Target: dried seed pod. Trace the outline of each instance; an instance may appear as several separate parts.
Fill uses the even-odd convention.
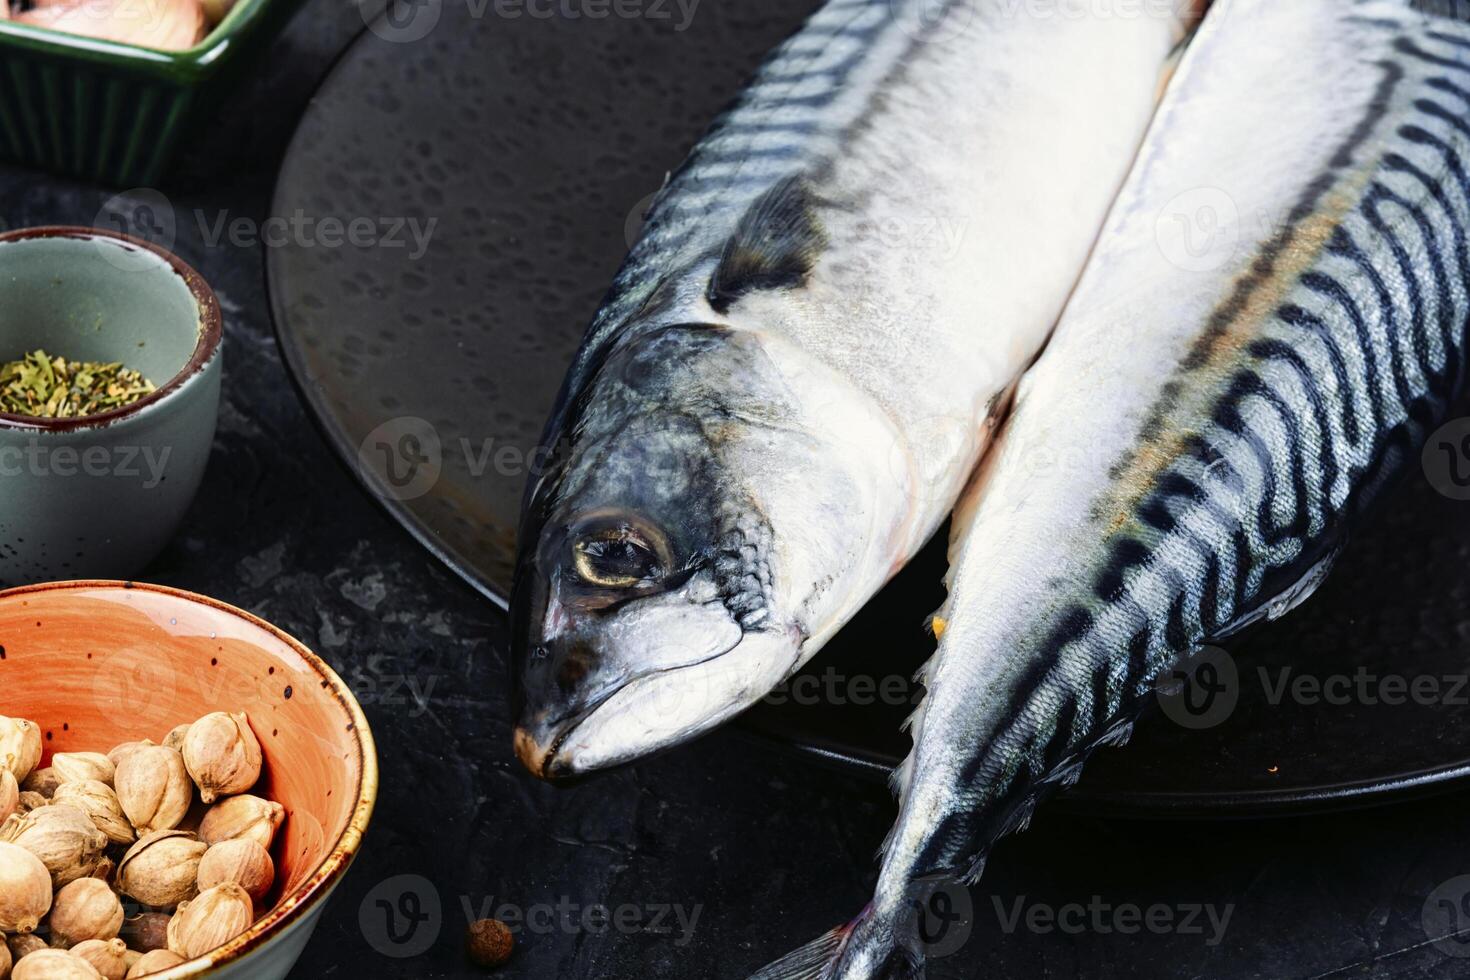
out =
[[[7,769],[0,769],[0,824],[18,809],[20,792],[19,785],[13,774]]]
[[[199,863],[208,847],[188,832],[167,830],[152,833],[142,838],[127,851],[118,867],[116,881],[119,890],[148,907],[171,908],[195,895]]]
[[[28,955],[14,965],[10,980],[100,980],[102,975],[88,962],[66,951],[57,949],[42,949]]]
[[[60,784],[61,780],[54,767],[34,769],[21,784],[21,790],[36,793],[48,799],[52,798],[56,789]]]
[[[110,886],[116,869],[116,864],[110,855],[104,855],[92,873],[90,877],[102,881]]]
[[[250,897],[241,886],[232,882],[226,882],[203,891],[195,898],[180,905],[168,928],[168,948],[186,958],[192,959],[218,947],[244,932],[254,921],[253,904]]]
[[[13,962],[17,962],[25,956],[37,950],[49,948],[47,943],[40,937],[31,933],[7,936],[5,941]]]
[[[129,970],[126,976],[126,980],[132,980],[167,970],[186,962],[185,958],[167,949],[156,949],[145,953]]]
[[[53,804],[63,803],[77,808],[86,813],[93,823],[112,843],[131,844],[136,838],[134,831],[124,812],[113,788],[103,781],[89,779],[83,779],[61,784],[53,798]]]
[[[138,833],[143,834],[174,828],[185,817],[193,797],[193,784],[185,767],[183,758],[177,751],[163,746],[149,746],[127,753],[117,768],[114,784],[122,809]]]
[[[92,875],[105,856],[107,837],[94,826],[87,814],[73,806],[62,804],[51,804],[31,811],[22,816],[14,814],[0,826],[0,839],[21,846],[39,858],[49,871],[54,888],[59,888],[75,880]]]
[[[240,795],[226,798],[211,806],[200,822],[199,837],[211,845],[227,840],[246,838],[253,839],[268,851],[277,830],[285,819],[285,809],[279,803],[249,795]]]
[[[162,744],[181,752],[183,751],[184,741],[191,726],[190,724],[186,723],[177,726],[171,730],[165,737]]]
[[[274,881],[275,874],[273,862],[268,852],[254,839],[246,837],[221,842],[211,846],[199,864],[198,885],[201,891],[230,880],[242,886],[252,899],[259,901],[264,899]]]
[[[136,749],[153,746],[155,743],[147,739],[120,743],[108,751],[107,758],[116,767],[126,755]]]
[[[51,768],[55,773],[60,783],[89,779],[100,781],[110,786],[114,781],[115,766],[105,754],[93,752],[77,752],[75,753],[58,753],[53,756]]]
[[[126,919],[119,934],[131,947],[144,953],[159,949],[167,949],[166,928],[171,917],[168,913],[146,912]]]
[[[126,945],[122,940],[114,938],[106,940],[89,940],[81,943],[71,949],[71,954],[87,962],[106,980],[124,980],[127,970],[128,951]]]
[[[34,722],[23,719],[0,716],[0,766],[10,771],[22,783],[39,764],[42,754],[42,741],[40,729]]]
[[[18,797],[15,813],[24,814],[36,809],[49,805],[50,800],[41,794],[33,791],[22,791]]]
[[[83,878],[69,884],[56,892],[48,921],[52,936],[52,946],[65,949],[90,940],[111,940],[118,936],[123,922],[124,914],[121,902],[105,882],[95,878]]]
[[[45,866],[34,854],[15,844],[0,842],[0,933],[32,933],[51,906],[53,891],[50,875]]]
[[[259,779],[263,760],[260,746],[244,713],[231,714],[216,712],[205,716],[192,724],[185,735],[182,752],[188,772],[200,790],[202,800],[207,804],[212,803],[219,797],[243,793],[251,788]]]

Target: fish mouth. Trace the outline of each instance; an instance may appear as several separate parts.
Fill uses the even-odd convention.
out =
[[[747,632],[731,647],[694,662],[645,671],[573,710],[554,717],[527,704],[513,735],[516,756],[531,773],[548,782],[563,783],[612,769],[675,747],[723,723],[755,703],[800,663],[800,637],[795,630],[767,630]]]

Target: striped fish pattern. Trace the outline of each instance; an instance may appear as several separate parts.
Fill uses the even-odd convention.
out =
[[[911,902],[937,879],[977,880],[994,840],[1024,827],[1038,801],[1075,779],[1094,748],[1124,742],[1163,674],[1198,647],[1295,607],[1322,581],[1354,522],[1406,466],[1464,388],[1470,293],[1470,29],[1449,7],[1397,0],[1217,0],[1186,55],[1056,334],[1018,390],[1014,411],[955,516],[948,599],[935,618],[940,647],[923,674],[927,697],[913,720],[914,751],[895,777],[902,809],[888,840],[874,902],[861,918],[756,975],[844,980],[922,975],[925,950],[906,924]]]
[[[1068,299],[1157,107],[1161,79],[1188,17],[1156,2],[1137,16],[1079,19],[1062,11],[1035,16],[1026,0],[831,0],[775,54],[662,191],[570,370],[547,434],[551,465],[529,485],[511,614],[519,696],[518,755],[531,770],[550,780],[595,771],[687,739],[749,707],[797,670],[931,537],[957,501],[1018,378],[1039,352]]]
[[[970,12],[969,0],[893,0],[831,0],[815,12],[801,31],[776,48],[751,83],[703,137],[651,202],[639,237],[628,254],[592,324],[567,380],[568,389],[580,388],[610,342],[621,338],[621,330],[638,327],[635,316],[670,273],[697,264],[735,235],[739,219],[776,183],[794,173],[821,173],[844,149],[844,135],[872,114],[874,101],[890,78],[933,40]]]

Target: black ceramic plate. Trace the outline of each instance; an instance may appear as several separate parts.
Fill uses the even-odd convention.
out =
[[[377,22],[340,62],[301,123],[280,177],[274,209],[282,231],[267,263],[281,345],[300,387],[335,447],[407,528],[486,595],[502,603],[513,553],[515,516],[534,445],[566,364],[636,228],[642,204],[774,43],[796,27],[814,0],[704,0],[686,24],[676,2],[633,4],[640,17],[533,17],[497,17],[495,6],[426,1]],[[1142,724],[1129,751],[1100,753],[1070,797],[1093,808],[1174,814],[1239,815],[1308,807],[1353,805],[1442,788],[1470,773],[1470,692],[1459,688],[1470,646],[1466,566],[1470,553],[1470,505],[1440,497],[1416,474],[1352,548],[1320,595],[1286,620],[1259,630],[1231,651],[1236,682],[1200,721],[1159,712]],[[908,678],[933,646],[919,626],[941,598],[942,549],[930,547],[834,641],[797,684],[747,715],[747,729],[874,773],[885,773],[908,748],[900,727],[915,692]],[[1420,695],[1396,705],[1397,676],[1417,681]]]

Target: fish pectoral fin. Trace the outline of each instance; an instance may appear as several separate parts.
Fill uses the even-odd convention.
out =
[[[707,288],[707,300],[716,312],[723,313],[740,297],[753,291],[791,288],[804,284],[828,240],[816,217],[812,194],[801,175],[793,175],[778,182],[752,204],[741,218],[734,233],[724,246]]]
[[[1276,593],[1264,601],[1252,606],[1247,612],[1207,639],[1205,644],[1213,644],[1228,638],[1257,623],[1275,621],[1298,607],[1315,593],[1328,576],[1337,559],[1345,548],[1346,542],[1341,541],[1310,566],[1305,573],[1287,588]]]

